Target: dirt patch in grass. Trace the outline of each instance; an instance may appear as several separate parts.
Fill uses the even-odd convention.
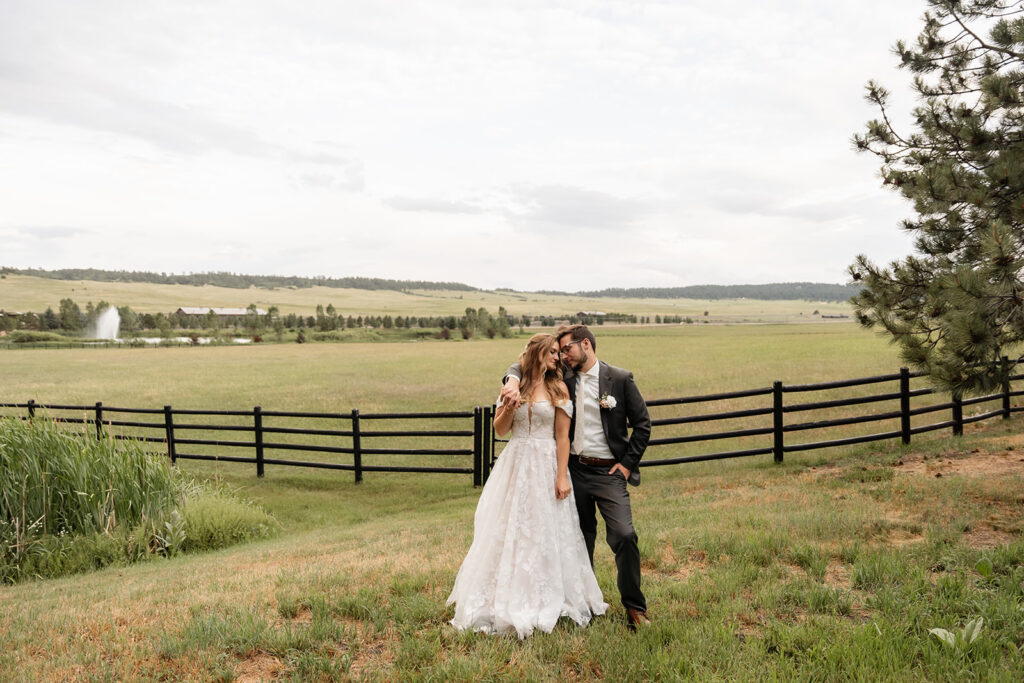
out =
[[[273,622],[275,628],[281,628],[286,624],[305,626],[312,624],[313,618],[312,611],[308,608],[303,606],[299,608],[295,615],[290,617],[286,616],[278,616]]]
[[[889,546],[896,547],[902,547],[911,544],[920,542],[924,540],[924,536],[920,533],[911,532],[905,529],[898,528],[894,528],[890,530],[887,540]]]
[[[758,636],[762,633],[767,620],[767,614],[762,610],[756,610],[753,614],[747,613],[741,613],[737,615],[738,626],[736,630],[736,637],[742,641],[749,637]]]
[[[1024,458],[1024,433],[1019,434],[1013,434],[1001,436],[995,436],[988,438],[983,437],[979,439],[980,443],[991,445],[993,451],[994,450],[1001,448],[1011,452],[1011,455],[1015,455],[1019,458]]]
[[[686,580],[698,572],[705,573],[708,567],[708,557],[706,552],[702,550],[689,550],[687,554],[686,560],[677,566],[671,574],[675,579]]]
[[[926,459],[920,456],[910,456],[897,461],[895,468],[898,475],[912,475],[936,477],[958,475],[972,477],[992,477],[1010,474],[1024,474],[1024,449],[1011,451],[1001,450],[990,452],[974,449],[974,451],[961,453],[951,451]]]
[[[746,484],[730,484],[721,487],[718,491],[719,497],[708,504],[708,509],[715,510],[723,508],[728,508],[755,500],[763,501],[765,494],[765,490],[763,486],[757,486]]]
[[[851,586],[850,567],[840,562],[832,561],[827,566],[823,579],[823,583],[829,587],[836,588],[849,589]]]
[[[678,580],[686,581],[694,574],[707,568],[707,553],[702,550],[690,550],[685,553],[685,557],[679,557],[670,541],[664,541],[659,554],[657,558],[646,558],[642,560],[642,569],[645,574],[655,574],[672,578]]]
[[[701,571],[705,568],[705,565],[694,563],[687,563],[677,567],[668,575],[675,579],[683,581],[689,580],[691,576]]]
[[[281,673],[282,663],[280,659],[269,654],[259,653],[245,659],[238,663],[235,668],[236,681],[240,683],[254,683],[274,680]]]
[[[1015,536],[1008,532],[991,528],[986,526],[977,526],[964,534],[963,539],[968,546],[974,549],[986,549],[1008,545],[1015,540]]]
[[[353,679],[360,679],[364,672],[369,674],[388,670],[392,667],[393,655],[389,641],[383,638],[376,638],[367,641],[362,644],[352,661],[349,673]]]

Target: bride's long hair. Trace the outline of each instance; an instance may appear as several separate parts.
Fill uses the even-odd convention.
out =
[[[522,376],[520,384],[520,395],[524,403],[533,404],[533,391],[537,384],[543,382],[552,403],[559,403],[569,398],[568,392],[562,380],[563,375],[560,361],[550,372],[545,366],[545,355],[552,345],[557,343],[557,337],[547,333],[540,333],[532,336],[519,358]]]

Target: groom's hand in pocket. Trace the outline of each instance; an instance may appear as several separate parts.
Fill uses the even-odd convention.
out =
[[[616,463],[612,467],[608,472],[608,474],[612,474],[619,473],[624,479],[628,480],[631,472],[620,463]]]

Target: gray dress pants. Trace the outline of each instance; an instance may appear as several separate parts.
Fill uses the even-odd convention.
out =
[[[641,587],[640,559],[637,536],[633,527],[629,495],[625,478],[619,473],[607,473],[614,463],[598,466],[583,465],[571,455],[569,469],[581,528],[592,566],[597,532],[596,506],[606,524],[606,539],[615,555],[618,576],[617,583],[623,606],[646,612],[647,606]]]

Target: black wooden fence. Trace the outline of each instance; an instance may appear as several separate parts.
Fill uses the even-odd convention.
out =
[[[250,410],[148,409],[88,405],[42,405],[30,400],[26,403],[0,403],[0,409],[19,409],[17,416],[28,420],[44,408],[48,417],[95,432],[96,438],[133,439],[163,445],[172,463],[184,459],[255,464],[257,475],[263,477],[267,465],[352,471],[358,483],[366,472],[398,472],[472,474],[474,486],[486,483],[500,440],[492,431],[493,406],[476,407],[471,411],[407,413],[325,413],[263,410],[259,405]],[[924,376],[902,367],[899,373],[822,383],[785,385],[777,380],[771,387],[706,395],[649,400],[653,430],[648,449],[677,450],[677,454],[657,459],[646,456],[643,467],[766,455],[781,463],[785,454],[895,438],[908,445],[913,435],[947,428],[961,436],[965,424],[1024,411],[1024,406],[1012,406],[1012,399],[1024,395],[1024,391],[1013,389],[1012,382],[1024,379],[1024,374],[1009,375],[997,393],[960,400],[952,397],[947,401],[931,386],[912,386],[912,381]],[[895,384],[892,390],[799,402],[785,398],[860,388],[869,392],[884,384]],[[792,434],[842,430],[843,437],[793,441]],[[678,453],[712,442],[743,446],[714,452]],[[663,409],[683,406],[706,412],[660,417]],[[300,460],[294,453],[311,452],[332,457],[334,462]],[[880,422],[897,428],[865,433],[862,426]],[[885,409],[864,413],[849,410],[874,404],[886,404]],[[696,431],[707,424],[737,425],[741,428]],[[436,455],[445,457],[445,465],[419,464]],[[965,416],[965,407],[984,406],[983,411]],[[926,418],[936,413],[949,418],[927,423]],[[415,447],[394,445],[415,438]],[[396,422],[411,427],[387,429]],[[407,464],[410,456],[420,459],[416,464]],[[824,412],[828,419],[810,419]],[[319,422],[316,429],[303,425]],[[235,455],[240,450],[253,455]]]

